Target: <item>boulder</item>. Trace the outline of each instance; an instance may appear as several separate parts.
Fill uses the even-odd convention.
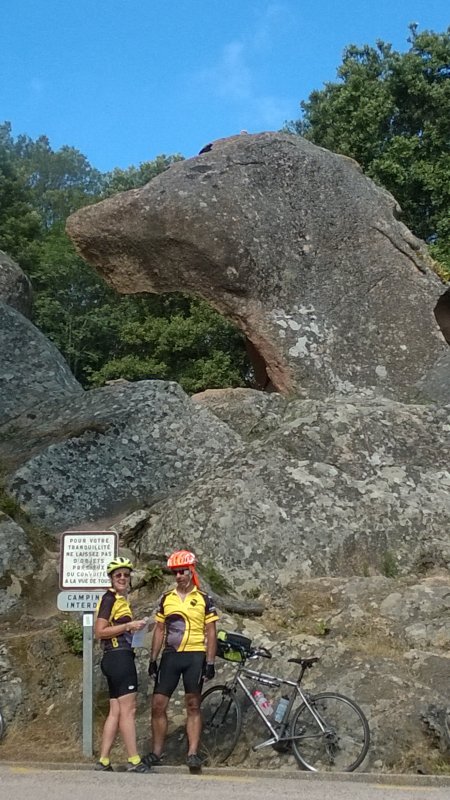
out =
[[[386,397],[409,400],[419,395],[430,400],[448,399],[449,360],[439,361],[448,347],[442,331],[449,329],[450,303],[440,301],[446,288],[430,268],[424,245],[397,219],[399,209],[393,197],[364,176],[355,161],[315,146],[300,137],[286,134],[266,133],[220,139],[200,156],[175,164],[145,186],[81,209],[68,219],[67,230],[82,255],[121,293],[181,291],[204,299],[244,330],[258,374],[264,373],[266,386],[286,395],[302,392],[318,397],[370,388]]]
[[[48,531],[57,531],[138,507],[181,491],[220,463],[240,442],[240,437],[206,409],[192,403],[177,384],[158,381],[143,381],[136,383],[119,383],[73,396],[61,403],[38,407],[38,414],[29,411],[0,429],[0,459],[8,466],[7,489],[30,515],[33,521],[44,525]]]
[[[0,510],[0,615],[8,612],[19,603],[22,598],[22,581],[31,575],[36,568],[36,564],[28,538],[22,527]]]
[[[72,397],[83,393],[83,389],[71,372],[65,360],[56,348],[34,325],[12,306],[0,301],[0,338],[2,345],[0,365],[0,425],[16,417],[26,410],[30,410],[31,415],[35,412],[36,406],[45,400],[50,399],[54,401],[59,398]]]
[[[272,592],[265,594],[267,609],[262,621],[223,617],[220,624],[228,630],[237,630],[252,638],[253,642],[269,648],[273,657],[270,662],[260,662],[262,670],[294,679],[298,676],[298,666],[288,663],[287,658],[309,655],[319,656],[319,662],[305,674],[304,689],[315,692],[327,690],[337,691],[356,700],[367,716],[371,733],[371,746],[362,770],[369,771],[417,772],[421,768],[433,774],[442,762],[442,755],[428,729],[422,722],[432,703],[440,709],[448,707],[448,673],[450,662],[448,646],[449,594],[450,585],[448,573],[443,572],[420,578],[389,579],[384,577],[310,579],[293,581],[288,592],[278,597]],[[252,744],[263,739],[264,731],[254,712],[247,709],[242,737],[229,762],[232,766],[261,767],[294,767],[293,759],[285,755],[280,758],[269,748],[252,753]],[[440,622],[447,634],[426,647],[412,645],[404,628],[434,626]],[[230,667],[218,659],[217,682],[222,683],[230,677]],[[399,597],[395,607],[404,608],[399,616],[387,609],[387,601],[393,593]],[[264,691],[274,703],[282,692],[265,687]]]
[[[11,306],[21,313],[26,317],[30,317],[32,309],[32,288],[31,283],[28,278],[16,262],[11,259],[7,254],[0,250],[0,300]]]
[[[0,686],[2,687],[1,698],[1,709],[6,728],[14,719],[17,711],[22,703],[24,694],[22,680],[18,675],[16,666],[12,662],[9,649],[3,640],[0,644]]]
[[[168,501],[163,500],[149,509],[147,525],[141,524],[135,545],[141,555],[169,551],[183,543],[192,547],[203,561],[213,556],[218,569],[226,571],[239,587],[250,580],[255,591],[268,579],[274,584],[286,584],[295,576],[341,575],[408,572],[423,561],[450,568],[450,542],[447,536],[450,522],[450,476],[448,470],[448,438],[450,407],[404,404],[377,397],[359,396],[285,402],[268,395],[263,403],[272,413],[271,429],[257,421],[248,429],[248,418],[259,419],[262,394],[249,392],[245,403],[240,389],[237,402],[226,409],[226,420],[242,433],[247,428],[247,444],[233,450],[196,483]],[[249,411],[253,397],[257,408],[252,416]],[[215,412],[219,411],[216,395]]]

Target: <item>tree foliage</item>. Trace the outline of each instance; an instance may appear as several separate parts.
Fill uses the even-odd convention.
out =
[[[446,275],[450,280],[450,28],[441,34],[427,31],[418,34],[416,25],[410,25],[409,51],[402,53],[395,51],[390,44],[378,40],[375,47],[350,45],[345,49],[342,63],[337,71],[338,81],[325,84],[323,89],[312,92],[308,100],[301,104],[302,117],[291,125],[291,129],[317,144],[356,159],[362,166],[367,174],[390,191],[402,207],[403,219],[416,235],[428,243],[435,258],[439,260]]]
[[[64,354],[73,373],[85,386],[102,385],[105,381],[118,378],[133,380],[156,378],[178,381],[189,393],[215,387],[245,385],[250,375],[243,337],[235,328],[203,302],[177,294],[160,296],[149,295],[120,297],[76,253],[64,230],[66,217],[78,208],[122,191],[142,186],[179,160],[182,156],[160,156],[153,161],[103,174],[93,168],[80,152],[68,146],[53,151],[46,136],[41,136],[35,141],[26,136],[12,137],[9,122],[0,127],[0,247],[16,259],[31,277],[35,293],[34,315],[36,323]]]
[[[21,173],[10,147],[11,142],[10,126],[0,126],[0,248],[19,261],[25,270],[31,268],[33,264],[39,257],[39,245],[43,231],[41,217],[34,207],[32,194],[24,177]]]

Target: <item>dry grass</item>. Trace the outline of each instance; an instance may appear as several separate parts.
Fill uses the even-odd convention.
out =
[[[382,622],[367,618],[356,622],[346,630],[344,634],[339,637],[346,647],[350,648],[353,652],[370,657],[377,658],[381,657],[392,658],[401,656],[408,648],[399,636],[393,635]]]
[[[7,727],[6,734],[0,745],[0,754],[1,760],[9,761],[36,760],[48,760],[58,762],[79,762],[82,758],[82,747],[80,738],[73,730],[73,723],[66,723],[60,718],[50,716],[46,717],[41,716],[29,722],[24,729],[23,724],[13,723]]]
[[[432,749],[424,743],[421,745],[416,745],[412,747],[408,747],[402,758],[396,760],[394,764],[390,765],[390,771],[401,773],[419,773],[434,775],[450,775],[450,752],[447,756],[437,749]]]

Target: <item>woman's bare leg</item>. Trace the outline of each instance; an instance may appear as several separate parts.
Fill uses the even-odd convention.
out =
[[[109,704],[109,712],[103,728],[101,744],[100,759],[108,759],[113,744],[119,728],[119,724],[120,708],[118,699],[110,699]]]
[[[136,692],[118,697],[119,710],[119,729],[129,758],[137,755],[136,733],[135,726],[136,704]]]

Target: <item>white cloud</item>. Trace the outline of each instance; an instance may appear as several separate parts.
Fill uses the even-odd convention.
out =
[[[207,92],[211,95],[237,107],[240,119],[245,115],[245,126],[252,128],[279,128],[289,116],[293,101],[265,93],[258,79],[258,60],[271,49],[274,37],[288,21],[289,13],[285,2],[268,2],[256,21],[254,28],[241,38],[233,40],[224,45],[213,65],[191,77],[191,86],[200,86],[203,93]]]
[[[221,97],[233,100],[246,100],[251,96],[252,90],[252,79],[251,72],[246,63],[245,46],[243,42],[238,41],[234,41],[227,44],[223,49],[221,57],[217,64],[204,74],[212,83],[212,87]]]
[[[273,37],[273,33],[276,28],[279,28],[289,15],[288,7],[283,3],[274,2],[269,2],[259,18],[258,23],[252,37],[252,43],[255,50],[260,50],[269,49],[271,45]]]

